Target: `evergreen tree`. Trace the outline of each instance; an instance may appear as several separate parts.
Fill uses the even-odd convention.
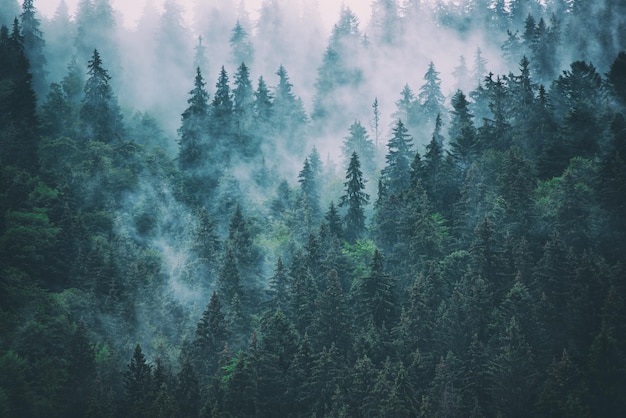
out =
[[[254,91],[250,80],[248,67],[243,62],[238,68],[235,78],[235,88],[233,91],[233,110],[235,119],[237,139],[236,147],[242,155],[247,156],[255,155],[257,151],[256,146],[253,142],[252,130],[254,113],[253,105],[254,97]]]
[[[3,165],[11,165],[34,172],[39,168],[38,154],[38,137],[39,121],[37,117],[37,99],[32,84],[32,78],[29,68],[29,64],[24,52],[23,39],[18,19],[14,18],[12,30],[10,34],[6,26],[2,26],[0,30],[0,83],[6,86],[0,93],[0,122],[4,128],[0,134],[0,145],[3,151],[0,159]]]
[[[321,294],[317,304],[319,308],[314,325],[315,337],[315,343],[319,348],[328,347],[335,345],[340,355],[346,358],[350,351],[351,339],[351,333],[349,321],[348,309],[337,271],[333,269],[328,274],[325,279],[326,283],[325,290]]]
[[[443,113],[445,98],[441,91],[441,81],[439,77],[440,73],[436,71],[435,66],[431,60],[427,71],[424,76],[425,84],[420,87],[420,91],[418,97],[421,107],[422,112],[425,117],[424,122],[429,123],[435,122],[437,118]]]
[[[208,64],[208,60],[206,56],[206,48],[203,44],[203,38],[199,34],[196,46],[194,48],[194,56],[193,63],[195,68],[200,69],[200,73],[207,73],[209,65]]]
[[[481,80],[488,74],[487,67],[487,60],[483,57],[481,49],[477,48],[474,55],[474,64],[472,70],[472,79],[474,83],[480,84]]]
[[[465,57],[462,54],[459,58],[459,63],[454,69],[452,74],[456,81],[456,86],[457,90],[469,91],[473,87],[470,78],[469,70],[467,66]]]
[[[401,95],[400,99],[395,102],[396,112],[392,116],[394,119],[403,120],[406,125],[412,128],[416,126],[419,121],[419,116],[417,113],[417,106],[418,104],[413,91],[408,84],[405,84],[400,94]]]
[[[178,131],[180,136],[178,161],[180,169],[184,171],[188,170],[192,170],[200,168],[204,161],[204,150],[206,138],[206,131],[209,123],[208,114],[208,94],[204,88],[205,84],[201,72],[200,67],[197,67],[194,83],[194,88],[189,93],[191,97],[187,100],[189,107],[182,113],[182,124]]]
[[[386,156],[386,164],[381,173],[387,192],[396,196],[408,188],[409,184],[409,177],[410,165],[414,155],[412,148],[412,138],[408,133],[407,129],[400,119],[393,130],[393,135],[387,144],[388,152]]]
[[[228,301],[232,301],[235,296],[239,297],[240,299],[244,296],[241,281],[241,276],[238,267],[237,259],[232,247],[228,245],[218,274],[217,283],[217,291],[220,299]]]
[[[88,69],[88,73],[89,77],[86,81],[84,89],[84,96],[81,103],[80,118],[83,127],[84,137],[87,140],[93,140],[108,143],[120,140],[124,135],[124,129],[121,112],[115,96],[109,83],[111,78],[103,67],[103,63],[98,51],[94,49],[92,58],[89,62]]]
[[[451,123],[449,131],[450,145],[450,154],[460,168],[464,170],[468,168],[478,154],[479,146],[475,129],[472,121],[473,117],[469,110],[469,104],[463,92],[459,90],[452,98],[452,105],[454,110],[451,113]]]
[[[138,417],[147,417],[151,416],[151,404],[153,400],[153,387],[152,366],[146,362],[145,357],[139,344],[137,344],[134,351],[133,356],[124,373],[123,372],[125,395],[124,410],[129,416]]]
[[[345,235],[348,241],[352,243],[364,235],[365,230],[365,220],[364,207],[369,201],[369,195],[364,192],[365,186],[365,182],[362,171],[360,169],[360,163],[357,152],[353,152],[350,161],[346,174],[345,193],[341,198],[340,207],[347,206],[347,212],[344,218],[345,230]]]
[[[175,398],[180,416],[187,417],[194,417],[198,416],[200,405],[200,389],[198,380],[191,363],[186,359],[183,363],[181,370],[176,377],[175,394]]]
[[[312,166],[308,157],[304,161],[303,167],[298,176],[298,181],[300,184],[302,199],[312,212],[312,216],[316,218],[318,217],[320,212],[319,199],[319,184],[318,186],[319,179],[317,174]]]
[[[272,96],[262,76],[260,76],[258,82],[256,91],[254,93],[254,112],[256,121],[262,124],[269,129],[270,125],[269,124],[272,114]]]
[[[272,122],[278,136],[283,138],[284,143],[279,145],[284,146],[287,151],[296,155],[300,155],[304,152],[305,146],[305,127],[308,120],[302,100],[293,93],[291,83],[286,69],[281,65],[276,73],[279,77],[279,82],[274,91],[274,98],[272,108],[273,117]]]
[[[329,233],[335,238],[339,239],[343,238],[344,235],[341,218],[336,208],[335,204],[331,201],[329,208],[324,217],[328,228]]]
[[[394,280],[385,272],[383,264],[383,257],[377,249],[374,253],[370,267],[370,271],[369,275],[362,277],[356,286],[355,291],[355,299],[352,304],[357,311],[358,323],[362,325],[366,324],[371,320],[378,330],[385,326],[391,326],[394,322],[396,311],[396,304]]]
[[[45,69],[46,64],[46,60],[44,52],[45,41],[40,27],[42,22],[36,17],[36,8],[34,7],[33,0],[24,0],[22,6],[22,12],[20,16],[24,50],[26,56],[30,65],[30,70],[33,77],[33,88],[38,97],[41,99],[45,96],[47,89],[47,83],[46,81],[47,73]]]
[[[288,310],[289,296],[289,279],[287,270],[282,261],[280,256],[277,261],[273,276],[268,279],[268,293],[271,299],[271,306],[275,309],[279,308],[284,312]]]
[[[401,35],[401,28],[398,3],[397,0],[374,0],[371,5],[371,19],[369,23],[370,32],[375,39],[384,45],[394,45],[399,39]]]
[[[246,31],[238,19],[235,26],[231,32],[230,42],[231,52],[231,60],[233,64],[238,65],[244,63],[249,66],[253,64],[254,52],[253,48]]]
[[[222,65],[218,80],[216,84],[216,92],[211,102],[210,111],[210,120],[209,131],[216,142],[216,152],[220,155],[228,155],[229,151],[229,145],[226,141],[233,132],[234,127],[233,108],[234,107],[230,88],[228,74]]]
[[[368,177],[373,177],[375,170],[375,152],[374,145],[369,138],[365,129],[357,119],[351,126],[349,130],[350,136],[344,138],[342,149],[343,158],[345,167],[348,167],[351,159],[352,154],[356,152],[359,155],[362,162],[364,174],[365,172]]]

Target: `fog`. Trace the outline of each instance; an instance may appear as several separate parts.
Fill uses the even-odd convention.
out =
[[[376,168],[367,180],[367,191],[373,198],[392,129],[403,114],[413,141],[413,150],[423,153],[434,129],[434,115],[412,118],[399,106],[406,85],[414,95],[410,105],[420,107],[419,97],[431,62],[437,72],[444,101],[439,103],[446,143],[451,99],[460,87],[469,96],[488,75],[518,74],[522,56],[535,53],[529,45],[521,45],[506,58],[503,49],[508,32],[522,36],[528,12],[552,29],[559,25],[560,34],[549,52],[553,65],[550,73],[533,75],[535,80],[548,85],[574,58],[594,61],[603,74],[622,45],[624,16],[615,16],[603,41],[571,37],[580,15],[568,12],[550,20],[560,1],[536,3],[499,22],[495,10],[497,2],[472,2],[476,10],[466,10],[464,2],[373,0],[374,14],[360,1],[287,0],[188,2],[169,0],[158,2],[91,0],[35,1],[45,39],[45,84],[62,83],[73,58],[86,73],[93,49],[99,50],[128,131],[121,144],[136,143],[167,163],[178,166],[183,118],[199,67],[210,104],[219,95],[216,86],[224,68],[231,94],[244,56],[254,92],[262,76],[277,108],[281,96],[283,113],[268,121],[228,126],[234,134],[211,133],[218,138],[207,159],[181,174],[182,181],[163,171],[156,175],[145,161],[137,172],[137,186],[124,192],[115,210],[115,236],[145,255],[153,251],[160,263],[144,278],[147,286],[159,286],[164,301],[146,300],[138,291],[135,316],[137,324],[152,323],[151,331],[138,325],[138,331],[120,342],[126,349],[138,340],[151,353],[159,337],[182,323],[186,334],[191,333],[215,287],[220,258],[200,263],[195,243],[202,219],[197,207],[205,207],[215,219],[215,234],[222,244],[228,241],[231,216],[239,204],[256,246],[264,249],[257,266],[247,266],[251,284],[265,290],[278,256],[290,260],[304,243],[281,240],[282,228],[293,227],[293,219],[281,219],[270,207],[279,197],[280,180],[287,180],[288,193],[297,194],[303,162],[317,152],[320,159],[319,175],[328,181],[319,189],[319,213],[302,213],[308,202],[299,201],[292,209],[294,219],[308,226],[297,235],[303,237],[318,230],[321,215],[332,201],[339,202],[347,163],[341,148],[351,125],[359,120],[372,140],[376,137],[373,104],[377,99],[379,113],[379,142],[375,152]],[[150,320],[149,305],[161,303],[177,314]],[[0,16],[8,26],[8,16],[19,11],[19,4],[4,1]],[[477,127],[491,115],[471,99]],[[199,183],[197,197],[187,197],[187,175]],[[606,13],[605,2],[594,2],[593,14]],[[459,80],[460,57],[464,57],[468,75]],[[121,264],[117,269],[130,275],[132,268]],[[244,145],[227,142],[238,137]],[[507,14],[512,2],[504,2]],[[282,65],[286,73],[277,74]]]

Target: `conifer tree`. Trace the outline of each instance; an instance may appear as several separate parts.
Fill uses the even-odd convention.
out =
[[[341,198],[340,207],[347,207],[347,211],[344,218],[345,230],[345,235],[348,241],[353,243],[361,237],[362,237],[365,231],[365,220],[364,207],[369,201],[369,195],[364,192],[365,186],[365,181],[363,178],[363,174],[360,168],[360,163],[357,152],[353,152],[349,164],[346,175],[346,182],[344,183],[345,193]]]
[[[272,96],[267,85],[264,80],[262,76],[260,76],[258,82],[256,91],[254,93],[254,106],[255,118],[258,122],[262,123],[269,128],[269,124],[272,113]]]
[[[269,278],[268,283],[269,288],[268,293],[271,300],[271,304],[274,309],[280,308],[283,312],[288,311],[289,295],[289,279],[287,270],[282,261],[280,256],[277,261],[273,276]]]
[[[145,356],[142,351],[141,346],[137,343],[131,360],[123,374],[125,394],[124,410],[131,416],[140,417],[146,417],[150,416],[150,410],[153,399],[153,385],[152,366],[146,362]]]
[[[111,78],[108,73],[103,67],[103,63],[98,51],[94,49],[92,58],[89,62],[88,69],[88,78],[85,83],[83,99],[81,103],[80,115],[80,119],[83,126],[84,136],[85,140],[93,140],[108,143],[120,140],[124,134],[124,129],[121,112],[115,96],[109,83]]]
[[[191,97],[187,100],[189,107],[182,113],[182,124],[178,131],[180,137],[178,163],[182,171],[197,169],[201,166],[204,160],[204,150],[206,138],[206,131],[208,127],[208,94],[204,88],[205,84],[201,72],[200,67],[197,67],[194,83],[194,88],[189,93]]]
[[[336,238],[343,239],[343,229],[340,215],[339,214],[333,201],[330,202],[329,208],[324,217],[328,228],[329,233]]]
[[[240,300],[243,296],[243,288],[241,282],[241,276],[239,271],[235,254],[232,247],[228,245],[218,274],[217,283],[217,290],[219,298],[226,301],[232,301],[235,296],[239,296]]]
[[[443,112],[445,99],[441,91],[441,81],[439,77],[440,73],[436,71],[434,64],[431,60],[427,71],[424,76],[425,84],[421,86],[418,96],[422,112],[425,117],[424,123],[433,123],[439,115]]]
[[[349,131],[350,135],[343,140],[342,151],[344,162],[344,166],[348,167],[351,159],[352,153],[356,152],[359,156],[363,167],[363,172],[369,177],[373,177],[375,170],[375,152],[374,145],[369,138],[366,130],[358,120],[354,120],[356,121],[350,126]]]
[[[409,187],[409,174],[411,161],[413,160],[414,154],[412,147],[412,138],[408,133],[407,129],[401,120],[398,120],[396,126],[393,130],[393,135],[387,144],[388,152],[386,156],[386,164],[381,173],[387,193],[396,195],[397,196]]]
[[[206,73],[208,70],[208,60],[206,56],[206,48],[203,44],[203,38],[199,34],[196,46],[194,48],[194,58],[193,63],[195,68],[199,68],[201,73]]]
[[[211,102],[210,111],[210,132],[216,142],[217,149],[216,152],[220,155],[228,155],[228,144],[224,141],[232,134],[234,126],[233,113],[233,103],[232,96],[229,84],[229,77],[224,67],[222,65],[216,86],[216,91]]]
[[[233,148],[237,149],[241,155],[249,157],[257,154],[257,146],[254,142],[252,133],[254,113],[253,103],[254,99],[254,91],[249,76],[249,68],[242,62],[235,75],[235,88],[233,91],[233,110],[236,127],[236,141]]]
[[[376,249],[371,262],[369,275],[361,278],[355,289],[356,293],[353,305],[356,310],[357,318],[359,324],[364,325],[369,321],[373,321],[374,325],[379,329],[384,325],[391,326],[395,318],[395,310],[396,310],[393,279],[384,270],[384,262],[382,254]]]
[[[231,60],[233,64],[238,65],[244,63],[249,66],[253,65],[254,53],[253,48],[246,31],[238,19],[235,26],[232,30],[230,39],[231,55]]]
[[[4,128],[0,134],[0,146],[3,152],[0,158],[2,165],[12,165],[33,172],[37,171],[39,164],[37,152],[38,142],[37,138],[39,123],[37,116],[37,99],[33,88],[31,75],[28,60],[24,53],[23,39],[18,19],[15,17],[10,35],[7,26],[2,26],[0,32],[0,83],[6,86],[0,94],[0,122]]]
[[[300,189],[302,194],[302,198],[310,208],[313,216],[317,217],[320,211],[319,202],[319,189],[318,182],[319,180],[310,162],[308,156],[304,162],[303,167],[298,176],[298,181],[300,184]]]
[[[24,0],[22,6],[22,12],[20,16],[23,41],[25,55],[28,59],[30,66],[30,70],[33,77],[33,88],[38,97],[42,100],[45,95],[47,90],[47,84],[46,80],[47,74],[45,69],[46,63],[46,59],[44,53],[45,41],[40,27],[42,22],[37,18],[36,13],[37,12],[32,0]]]
[[[459,90],[452,99],[453,110],[451,114],[451,123],[449,131],[450,143],[450,154],[460,168],[463,170],[467,169],[478,153],[478,141],[476,132],[473,122],[473,115],[469,112],[468,102],[463,92]]]

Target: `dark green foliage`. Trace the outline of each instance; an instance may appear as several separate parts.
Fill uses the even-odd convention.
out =
[[[399,119],[393,130],[393,135],[387,144],[388,152],[386,156],[386,165],[381,172],[381,176],[384,182],[387,192],[397,196],[403,191],[407,189],[409,184],[409,176],[410,164],[414,157],[412,146],[412,138],[402,121]]]
[[[30,64],[31,73],[33,77],[33,88],[38,96],[42,99],[45,94],[47,85],[46,79],[47,73],[45,68],[46,62],[44,51],[45,42],[43,34],[40,28],[41,22],[36,16],[36,11],[33,0],[24,0],[22,6],[22,12],[20,16],[22,36],[25,54]]]
[[[185,171],[199,168],[205,157],[203,151],[206,139],[206,131],[208,127],[208,94],[204,88],[205,84],[201,72],[200,67],[197,67],[194,83],[194,88],[189,93],[191,97],[187,100],[189,107],[182,113],[182,124],[178,131],[180,137],[178,162],[181,169]]]
[[[344,185],[346,194],[341,197],[340,207],[347,206],[347,211],[344,219],[346,240],[353,243],[363,235],[365,231],[365,220],[364,207],[369,201],[369,195],[364,192],[365,186],[365,180],[360,169],[360,162],[357,153],[353,151],[347,171],[346,178]]]
[[[194,83],[186,102],[178,86],[192,61],[180,7],[168,0],[162,17],[149,7],[123,48],[115,48],[115,15],[109,0],[82,0],[73,22],[62,4],[57,17],[39,22],[32,1],[24,1],[22,16],[0,30],[0,417],[219,417],[620,416],[626,408],[626,310],[623,259],[626,243],[626,123],[624,119],[624,5],[614,0],[598,2],[551,0],[437,2],[432,8],[424,1],[377,1],[368,36],[360,32],[355,14],[345,7],[324,52],[311,4],[294,25],[278,0],[263,5],[263,27],[253,39],[263,43],[270,22],[276,22],[274,40],[288,33],[303,51],[289,51],[277,43],[253,71],[248,17],[241,8],[234,31],[235,11],[225,12],[226,2],[208,11],[197,5],[195,25],[216,34],[197,41]],[[402,84],[402,65],[424,62],[423,50],[413,48],[416,34],[461,35],[464,47],[481,38],[472,72],[461,58],[451,84],[430,63],[419,92],[405,85],[395,109],[389,93]],[[283,65],[272,87],[261,76],[254,91],[250,76],[281,60],[298,69],[304,101],[299,99]],[[202,75],[221,69],[216,60],[228,58],[228,35],[237,61],[221,70],[210,101]],[[52,85],[39,98],[44,31]],[[388,120],[393,120],[385,161],[367,135],[378,138]],[[21,13],[16,0],[0,4],[0,26]],[[315,95],[310,90],[315,71],[302,63],[321,58]],[[365,180],[379,183],[373,210],[369,205]],[[492,61],[509,67],[504,74],[488,74],[486,52]],[[458,90],[445,102],[441,85]],[[314,116],[310,122],[303,104],[312,100]],[[504,40],[504,61],[494,55]],[[576,60],[561,72],[564,56]],[[180,113],[178,137],[171,137]],[[232,86],[225,68],[233,69]],[[369,114],[371,125],[359,122]]]
[[[108,73],[103,67],[103,63],[98,51],[94,49],[91,59],[88,66],[88,77],[85,83],[84,92],[84,96],[81,102],[80,115],[80,119],[82,123],[83,136],[86,141],[92,140],[107,143],[120,141],[124,135],[124,127],[122,123],[122,115],[115,96],[109,83],[111,78]]]
[[[451,114],[451,123],[449,131],[450,145],[450,154],[459,167],[464,170],[468,168],[479,152],[479,145],[477,136],[473,121],[473,115],[470,113],[467,100],[463,92],[459,90],[452,99],[453,110]]]

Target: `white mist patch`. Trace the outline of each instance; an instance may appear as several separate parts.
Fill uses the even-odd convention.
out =
[[[153,248],[157,249],[161,255],[164,271],[168,279],[167,284],[172,296],[180,303],[195,302],[203,301],[204,299],[199,291],[188,284],[184,280],[185,272],[186,268],[189,263],[189,254],[187,249],[182,249],[176,248],[163,239],[152,241]]]

